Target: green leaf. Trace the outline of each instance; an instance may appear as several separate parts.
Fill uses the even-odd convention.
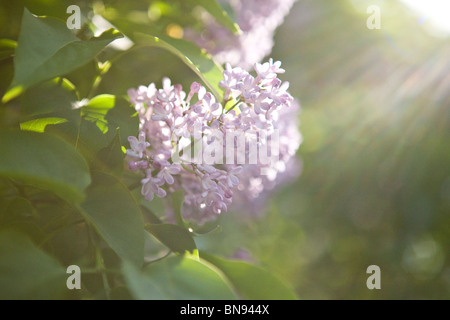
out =
[[[123,301],[123,300],[127,301],[129,300],[133,300],[133,298],[126,287],[122,286],[118,287],[117,287],[112,290],[110,296],[111,296],[111,300],[118,300]]]
[[[77,147],[93,167],[100,167],[101,169],[102,160],[98,158],[99,153],[112,144],[117,133],[116,130],[109,130],[109,126],[108,122],[105,118],[109,110],[113,109],[116,100],[114,95],[100,95],[90,100],[87,105],[81,108],[81,123],[79,118],[78,120],[79,124],[76,125],[76,129],[77,133],[76,142]]]
[[[14,73],[14,60],[12,56],[11,56],[0,61],[0,97],[2,97],[8,90],[12,81]],[[0,117],[4,117],[2,116],[7,112],[9,112],[3,108],[0,111]],[[0,106],[2,106],[2,101],[0,101]]]
[[[86,98],[90,95],[96,81],[100,81],[98,79],[99,75],[98,64],[94,59],[84,65],[76,69],[65,75],[65,78],[69,79],[73,83],[77,90],[79,94],[80,98]]]
[[[172,252],[184,254],[187,251],[193,253],[197,248],[194,240],[191,233],[187,230],[183,228],[176,225],[170,224],[148,224],[145,228],[163,244],[169,248]]]
[[[26,91],[20,102],[21,123],[38,117],[43,118],[53,117],[62,118],[75,121],[79,119],[79,113],[77,110],[73,110],[73,103],[78,100],[74,89],[69,87],[66,81],[53,80],[34,86]]]
[[[213,61],[212,57],[204,50],[192,43],[185,40],[172,38],[164,36],[158,37],[146,34],[136,33],[136,39],[140,44],[158,47],[169,51],[177,56],[200,77],[215,96],[218,101],[222,101],[224,96],[224,90],[219,86],[219,82],[223,79],[223,68]]]
[[[139,271],[136,267],[129,263],[124,262],[122,269],[122,272],[129,289],[130,294],[136,299],[141,300],[158,300],[169,299],[159,287],[155,284],[155,280],[148,277]]]
[[[106,169],[113,169],[118,173],[123,170],[124,161],[124,154],[122,150],[123,142],[128,149],[128,136],[137,136],[139,125],[139,118],[134,116],[135,111],[126,100],[107,94],[97,96],[91,100],[87,105],[81,108],[82,121],[77,128],[77,145],[85,157],[92,164],[90,168],[100,168],[102,172]]]
[[[53,254],[53,248],[45,244],[41,245],[46,236],[46,234],[42,229],[37,223],[31,221],[31,219],[17,219],[9,222],[5,227],[8,231],[14,231],[27,236],[33,243],[38,244],[42,250],[50,249]]]
[[[182,257],[171,257],[152,264],[142,272],[128,264],[124,264],[123,269],[123,273],[131,293],[135,299],[144,300],[233,300],[236,298],[227,281],[219,270],[207,263],[188,256]]]
[[[184,201],[184,191],[182,190],[178,190],[174,192],[171,194],[172,202],[175,218],[179,226],[184,226],[184,221],[182,217],[182,208]]]
[[[107,45],[114,40],[122,37],[120,33],[112,29],[106,31],[98,37],[85,41],[80,40],[69,30],[63,21],[50,17],[37,17],[32,14],[25,7],[15,58],[15,73],[11,89],[17,91],[15,95],[19,94],[21,90],[25,89],[42,81],[51,79],[58,76],[66,74],[82,66],[95,57]],[[4,100],[15,97],[9,92]]]
[[[5,59],[13,55],[16,47],[17,47],[17,42],[9,39],[0,39],[0,61]]]
[[[196,0],[196,3],[201,6],[206,10],[220,23],[227,28],[232,32],[236,34],[239,34],[241,30],[240,30],[239,26],[229,15],[216,0]]]
[[[255,266],[243,261],[237,261],[227,260],[202,252],[201,252],[200,256],[220,269],[227,277],[231,282],[236,290],[242,298],[252,300],[294,300],[298,298],[291,288],[276,276],[261,267]]]
[[[84,197],[84,191],[90,183],[90,177],[88,167],[82,156],[70,145],[64,141],[52,135],[42,134],[17,130],[2,130],[0,133],[0,149],[2,154],[0,158],[0,176],[16,179],[20,179],[27,183],[42,189],[51,191],[58,195],[65,200],[72,203],[77,203],[82,201]]]
[[[108,132],[109,127],[105,117],[110,109],[111,110],[115,106],[116,98],[114,95],[107,94],[103,94],[95,97],[90,100],[87,105],[82,108],[82,116],[87,120],[95,122],[98,128],[104,133]]]
[[[120,129],[120,139],[122,143],[126,143],[126,147],[128,148],[128,136],[137,136],[139,128],[139,118],[135,116],[136,112],[129,102],[122,98],[116,97],[115,102],[114,108],[107,112],[105,118],[110,128]]]
[[[142,205],[140,207],[142,212],[144,216],[144,221],[148,221],[150,225],[151,224],[161,224],[163,223],[158,216],[151,211],[151,210],[146,207]]]
[[[21,197],[17,197],[10,201],[7,206],[6,211],[9,215],[17,217],[29,217],[33,215],[35,211],[35,210],[29,200],[25,198]]]
[[[81,211],[92,224],[96,227],[103,238],[116,253],[124,260],[129,261],[137,265],[141,265],[143,261],[144,243],[144,224],[140,208],[131,194],[125,186],[113,176],[102,173],[97,173],[93,179],[94,183],[88,188],[86,201],[81,206]]]
[[[100,151],[111,144],[115,136],[115,131],[109,131],[107,126],[108,132],[102,132],[96,124],[96,122],[88,121],[82,119],[81,123],[77,130],[78,130],[78,141],[77,146],[89,163],[97,162],[97,156]]]
[[[51,118],[44,118],[36,119],[20,123],[20,126],[21,130],[28,131],[40,132],[40,133],[44,132],[47,125],[54,125],[63,123],[67,122],[67,119],[54,117],[49,117]]]
[[[127,141],[129,136],[136,136],[138,132],[139,122],[139,117],[134,116],[136,112],[125,99],[116,97],[116,96],[108,94],[103,94],[95,97],[90,100],[87,105],[81,108],[83,118],[88,121],[95,122],[97,126],[103,133],[107,133],[110,128],[120,129],[120,141]]]
[[[124,155],[121,149],[122,145],[121,146],[120,131],[118,129],[116,135],[111,143],[106,147],[100,150],[97,157],[108,169],[113,170],[117,170],[122,169],[124,164]]]
[[[16,232],[3,230],[0,233],[0,300],[21,299],[59,299],[66,290],[66,279],[67,275],[63,267],[54,259],[38,249],[27,237]]]

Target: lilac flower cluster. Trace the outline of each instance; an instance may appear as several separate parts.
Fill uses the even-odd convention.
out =
[[[260,174],[261,168],[256,165],[251,165],[247,166],[245,171],[240,175],[240,183],[237,188],[233,201],[232,211],[240,213],[240,218],[248,218],[252,219],[261,216],[261,213],[265,211],[267,200],[276,188],[293,181],[300,175],[302,167],[300,161],[295,155],[302,141],[302,136],[298,129],[299,126],[298,115],[300,111],[300,105],[295,99],[290,108],[280,110],[277,125],[279,129],[279,158],[268,170],[264,176]]]
[[[219,84],[225,89],[225,100],[220,102],[199,83],[193,82],[187,95],[180,85],[172,85],[167,78],[163,80],[163,88],[158,90],[154,84],[129,90],[130,101],[134,104],[140,119],[139,133],[137,137],[129,137],[130,148],[127,152],[130,170],[143,173],[141,194],[150,202],[155,195],[162,198],[179,189],[184,190],[185,198],[182,217],[200,224],[213,219],[219,214],[226,211],[236,198],[242,198],[239,194],[247,193],[256,196],[256,179],[263,173],[265,179],[272,181],[284,170],[300,144],[298,129],[286,124],[285,116],[289,109],[296,111],[297,105],[288,91],[289,84],[280,80],[277,76],[285,71],[281,67],[281,63],[270,61],[263,64],[255,64],[255,76],[240,68],[232,68],[228,64],[223,74],[224,78]],[[255,145],[259,151],[273,142],[279,143],[279,149],[275,152],[267,151],[276,161],[265,162],[258,158],[255,163],[250,161],[250,146]],[[217,143],[225,155],[230,149],[234,151],[232,161],[216,154],[212,162],[205,161],[201,153]],[[238,140],[230,142],[224,138],[229,132],[245,134],[245,149]],[[201,152],[195,150],[198,141],[202,145]],[[282,135],[275,140],[275,133],[280,130]],[[288,136],[295,136],[292,141]]]
[[[273,38],[276,28],[281,25],[296,0],[220,0],[224,5],[231,6],[236,16],[236,20],[243,33],[237,36],[216,22],[214,18],[205,13],[201,17],[206,28],[203,32],[199,33],[198,31],[191,29],[186,30],[185,37],[197,44],[213,55],[218,62],[223,63],[229,62],[233,66],[239,66],[245,69],[251,68],[255,63],[260,61],[271,52],[273,45]]]

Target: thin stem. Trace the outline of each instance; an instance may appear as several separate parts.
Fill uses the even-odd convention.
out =
[[[75,146],[76,149],[78,149],[78,145],[80,138],[81,134],[81,130],[82,120],[83,119],[82,114],[80,109],[80,116],[78,128],[76,141]]]
[[[101,251],[99,238],[93,226],[89,223],[87,223],[88,230],[88,237],[90,246],[93,246],[95,250],[95,267],[96,273],[100,272],[102,277],[103,286],[105,294],[107,300],[111,300],[110,295],[111,288],[108,281],[106,272],[111,272],[106,269]],[[78,209],[79,213],[82,211]]]
[[[103,70],[99,70],[98,69],[99,73],[94,80],[94,82],[89,92],[87,97],[88,99],[92,99],[94,96],[103,79],[103,76],[108,72]],[[95,59],[97,66],[99,65],[100,61],[97,59]]]
[[[224,113],[227,114],[238,106],[241,102],[242,101],[239,101],[237,102],[229,109]]]
[[[186,166],[186,164],[181,164],[182,167],[187,171],[193,174],[195,174],[195,172],[191,169]]]
[[[174,210],[175,212],[175,218],[177,225],[183,228],[185,228],[185,225],[182,217],[181,216],[181,212],[178,211],[180,210]]]
[[[107,278],[106,269],[101,251],[100,244],[99,246],[99,241],[97,241],[95,246],[96,252],[96,267],[101,273],[103,284],[104,289],[107,300],[110,300],[110,293],[111,289]]]
[[[171,197],[171,201],[168,201],[166,198],[164,199],[167,204],[167,205],[171,206],[174,212],[175,222],[176,220],[177,225],[183,228],[185,228],[184,220],[183,219],[181,213],[181,208],[177,208],[174,201],[173,194]]]

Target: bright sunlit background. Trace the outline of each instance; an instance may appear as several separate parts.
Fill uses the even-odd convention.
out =
[[[237,230],[232,233],[224,232],[216,236],[216,245],[226,251],[230,244],[236,249],[243,247],[252,253],[254,259],[276,271],[293,283],[303,298],[345,298],[367,299],[450,298],[449,242],[450,238],[450,40],[442,36],[450,20],[449,1],[356,1],[299,0],[284,26],[278,30],[273,57],[282,60],[293,92],[302,102],[301,129],[305,139],[299,153],[303,163],[303,172],[298,181],[282,190],[267,209],[267,215],[256,224],[250,222],[246,227],[236,223],[238,214],[223,216],[224,230]],[[369,291],[366,287],[366,267],[373,264],[379,265],[382,273],[382,290]],[[366,28],[367,6],[377,4],[381,10],[381,30],[370,30]],[[430,23],[441,27],[438,32]]]
[[[404,4],[415,10],[419,17],[419,21],[423,23],[429,20],[433,26],[435,28],[444,33],[448,36],[450,35],[450,2],[446,1],[438,0],[401,0]]]

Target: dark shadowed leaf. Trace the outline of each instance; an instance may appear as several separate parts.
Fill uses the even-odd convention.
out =
[[[88,167],[82,156],[78,153],[76,149],[64,141],[54,136],[45,134],[15,130],[4,130],[0,132],[0,150],[2,154],[0,158],[0,176],[23,180],[26,183],[53,192],[69,202],[74,203],[80,202],[84,197],[84,190],[90,183],[90,177]]]
[[[137,136],[139,128],[139,119],[136,115],[135,117],[136,111],[133,107],[131,107],[129,102],[122,98],[116,97],[115,102],[114,108],[108,111],[104,119],[108,122],[109,127],[113,129],[120,129],[120,138],[122,145],[129,149],[128,142],[128,136]]]
[[[57,261],[40,250],[25,236],[14,231],[8,231],[4,230],[0,232],[0,299],[59,299],[66,289],[66,281],[67,275],[64,269]]]
[[[194,240],[191,233],[187,230],[183,228],[176,225],[170,224],[148,224],[145,228],[162,243],[175,253],[179,253],[183,254],[187,251],[193,253],[197,248]]]
[[[142,212],[144,216],[144,221],[145,221],[151,224],[161,224],[163,223],[157,215],[147,207],[141,205],[140,207]]]
[[[20,104],[21,122],[32,120],[38,117],[43,118],[53,117],[64,118],[75,122],[79,117],[73,109],[73,104],[78,100],[74,88],[66,81],[59,79],[45,82],[28,89],[21,99]]]
[[[117,130],[116,135],[111,143],[106,147],[100,150],[97,157],[108,169],[113,170],[119,170],[123,168],[124,164],[124,155],[122,151],[122,146],[120,136],[120,130]]]
[[[113,176],[102,173],[97,173],[94,177],[92,185],[88,188],[86,201],[82,204],[81,208],[83,213],[93,224],[98,230],[103,238],[118,255],[123,259],[138,265],[142,264],[144,251],[144,224],[140,208],[131,194],[125,186]]]

